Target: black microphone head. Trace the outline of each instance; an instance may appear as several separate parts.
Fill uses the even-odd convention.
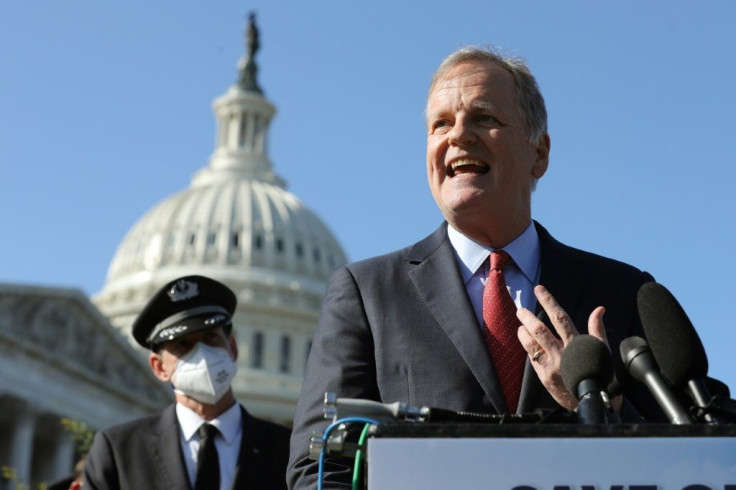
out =
[[[572,339],[562,352],[560,370],[561,377],[565,385],[572,394],[579,398],[578,387],[583,380],[595,380],[604,391],[613,379],[613,367],[611,355],[607,347],[602,341],[591,335],[581,334]]]
[[[641,337],[637,336],[631,336],[621,341],[619,346],[621,357],[625,364],[628,364],[629,358],[633,353],[639,353],[643,349],[649,349],[647,341]]]
[[[708,363],[706,354],[701,341],[691,322],[679,303],[665,287],[655,282],[649,282],[640,287],[637,297],[638,312],[650,347],[664,377],[673,385],[682,386],[693,377],[706,377],[708,369]]]
[[[654,369],[658,367],[653,366],[654,360],[651,350],[646,340],[638,336],[631,336],[621,341],[619,345],[620,355],[625,367],[626,371],[636,379],[642,382],[644,376],[649,368]],[[632,366],[632,362],[639,357],[638,356],[645,352],[649,352],[649,360],[643,365],[643,357]]]

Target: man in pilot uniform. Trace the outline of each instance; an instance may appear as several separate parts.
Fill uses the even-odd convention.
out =
[[[231,320],[237,303],[235,294],[223,284],[203,276],[186,276],[168,283],[150,300],[133,325],[133,336],[140,345],[150,349],[149,363],[155,377],[173,387],[176,402],[158,414],[132,421],[96,433],[85,468],[85,489],[246,489],[285,489],[285,469],[287,463],[290,431],[285,427],[253,417],[236,400],[230,386],[236,371],[237,344],[232,332]]]

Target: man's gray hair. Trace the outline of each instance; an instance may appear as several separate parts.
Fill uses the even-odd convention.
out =
[[[473,46],[465,46],[455,51],[444,59],[434,74],[429,88],[428,99],[437,84],[444,79],[451,70],[458,65],[465,62],[484,62],[501,67],[511,74],[515,83],[517,108],[529,132],[529,142],[536,145],[547,131],[547,113],[544,101],[535,78],[523,59],[518,57],[506,57],[494,48],[481,48]]]

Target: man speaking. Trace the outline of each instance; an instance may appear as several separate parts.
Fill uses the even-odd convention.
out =
[[[314,488],[317,468],[307,457],[310,435],[326,427],[322,414],[324,392],[335,392],[338,396],[487,413],[523,413],[539,408],[575,408],[578,400],[564,387],[559,374],[561,351],[572,338],[585,331],[611,344],[619,381],[624,379],[617,343],[630,335],[643,335],[636,311],[636,291],[653,277],[629,265],[572,248],[555,240],[531,215],[531,193],[548,169],[550,146],[544,101],[534,78],[523,61],[476,48],[463,48],[446,58],[432,78],[426,108],[427,142],[427,175],[432,194],[446,220],[432,235],[405,249],[342,267],[333,274],[327,289],[294,422],[288,477],[290,488]],[[613,401],[617,408],[661,421],[661,414],[641,388],[622,383],[624,396]],[[348,468],[336,461],[326,461],[324,482],[349,482]],[[533,313],[544,310],[551,321],[547,326]]]

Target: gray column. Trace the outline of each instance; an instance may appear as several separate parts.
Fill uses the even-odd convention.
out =
[[[31,481],[31,473],[33,449],[33,443],[36,421],[36,415],[28,406],[20,406],[15,413],[15,423],[10,438],[12,442],[9,466],[15,469],[20,482],[25,485],[29,485]]]
[[[74,468],[75,444],[71,437],[67,432],[62,430],[57,432],[56,441],[56,449],[54,452],[50,467],[51,476],[48,481],[54,481],[62,478],[68,476],[73,473]]]

